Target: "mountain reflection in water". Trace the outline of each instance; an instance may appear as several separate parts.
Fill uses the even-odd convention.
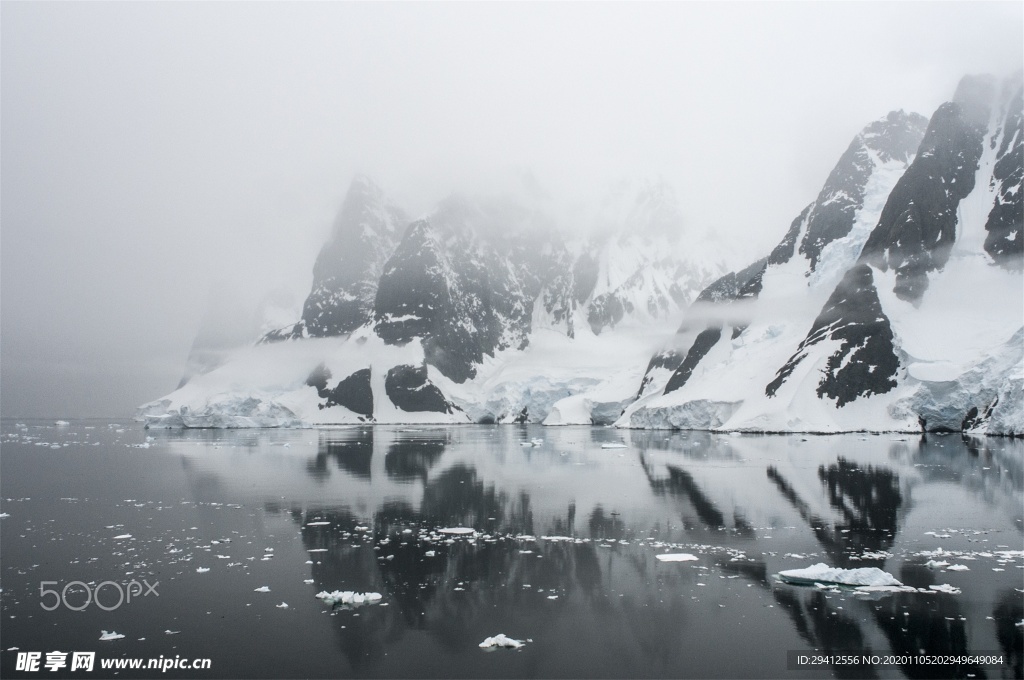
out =
[[[791,437],[505,426],[424,427],[350,427],[307,431],[153,431],[148,466],[176,464],[180,480],[146,474],[154,494],[201,504],[235,504],[281,541],[265,576],[220,581],[227,592],[251,593],[254,578],[278,591],[274,573],[312,580],[305,605],[291,603],[289,624],[302,633],[290,645],[327,634],[334,647],[292,651],[320,659],[317,664],[290,666],[292,675],[375,677],[805,677],[807,672],[786,668],[786,650],[812,650],[833,654],[960,654],[1000,651],[1007,658],[1003,668],[966,666],[947,674],[1020,678],[1022,658],[1021,556],[1005,553],[1022,549],[1023,444],[1018,440],[858,435]],[[889,593],[873,595],[783,584],[773,574],[819,562],[842,568],[879,567],[911,587],[953,584],[962,594]],[[828,671],[838,677],[936,677],[936,668],[910,664],[895,667],[835,666]],[[381,603],[357,607],[321,605],[311,597],[320,590],[382,593]],[[234,651],[240,675],[274,676],[284,667],[255,665],[245,648],[255,634]],[[477,643],[500,632],[528,643],[518,651],[482,652]],[[970,565],[962,573],[927,566],[941,548],[946,562]],[[665,552],[693,554],[693,562],[661,562],[654,557]],[[246,577],[268,568],[257,561],[244,568]],[[469,527],[473,534],[442,533],[448,527]],[[235,620],[235,627],[270,625],[270,614],[266,624]],[[190,566],[175,578],[199,579]],[[85,489],[80,496],[102,498],[104,492]],[[625,443],[627,448],[601,449],[605,443]],[[213,584],[217,570],[202,576]],[[91,484],[87,472],[76,483]]]

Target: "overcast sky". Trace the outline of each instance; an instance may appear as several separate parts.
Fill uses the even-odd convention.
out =
[[[129,416],[135,406],[175,389],[213,285],[224,280],[254,294],[284,285],[302,296],[310,284],[312,263],[354,172],[367,172],[415,216],[455,189],[486,189],[489,180],[528,171],[560,201],[589,197],[620,177],[663,178],[674,186],[688,224],[734,234],[740,258],[761,256],[782,236],[794,216],[817,194],[827,174],[859,129],[895,108],[930,115],[966,73],[1007,74],[1021,65],[1024,4],[1010,3],[459,3],[36,3],[3,1],[0,8],[0,410],[4,417]]]

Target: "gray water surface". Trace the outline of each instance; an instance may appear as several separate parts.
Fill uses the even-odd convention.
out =
[[[1021,677],[1024,672],[1024,441],[903,435],[765,436],[522,426],[368,427],[312,430],[148,431],[133,423],[4,421],[0,445],[0,648],[2,677],[695,677],[699,678],[848,677]],[[842,568],[878,567],[914,588],[949,585],[954,592],[866,594],[781,583],[774,574],[819,563]],[[1002,664],[941,666],[899,663],[795,669],[786,654],[794,651],[836,655],[999,654]],[[95,670],[16,671],[18,652],[96,651]],[[155,592],[118,605],[114,584],[97,596],[110,612],[90,603],[81,585],[72,585],[52,612],[40,588],[60,590],[75,580],[94,590],[100,582],[157,584]],[[116,671],[99,669],[100,659],[210,658],[210,669]],[[331,607],[315,597],[322,591],[380,592],[378,603]],[[525,643],[519,649],[480,649],[480,643],[499,632]],[[690,562],[659,561],[664,553],[694,555]],[[442,533],[445,528],[474,529],[472,534]],[[100,642],[101,630],[125,636]]]

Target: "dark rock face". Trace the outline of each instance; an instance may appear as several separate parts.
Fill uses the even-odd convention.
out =
[[[420,412],[425,411],[450,414],[461,410],[446,399],[442,392],[429,381],[426,364],[419,367],[408,365],[400,365],[389,370],[385,378],[385,391],[391,401],[399,408],[408,412]]]
[[[997,263],[1005,267],[1016,269],[1021,269],[1021,259],[1024,254],[1024,192],[1021,185],[1024,180],[1024,124],[1021,119],[1024,108],[1024,89],[1018,80],[1012,83],[1016,93],[1009,94],[1009,106],[999,134],[993,136],[992,143],[999,145],[993,173],[993,181],[996,194],[995,202],[986,222],[987,236],[983,246]]]
[[[699,334],[678,367],[670,378],[665,389],[666,394],[675,391],[685,384],[696,367],[700,362],[721,338],[723,328],[720,326],[708,328]]]
[[[944,267],[956,237],[957,206],[973,189],[987,121],[991,82],[987,80],[964,78],[955,101],[941,105],[932,118],[915,160],[896,184],[883,209],[879,223],[872,232],[862,251],[862,258],[884,269],[893,268],[896,272],[895,294],[903,300],[918,302],[928,286],[927,273]]]
[[[336,405],[342,406],[368,420],[373,418],[373,395],[370,381],[371,375],[370,369],[361,369],[341,381],[332,389],[327,388],[331,377],[331,372],[322,364],[307,377],[307,384],[317,389],[318,395],[326,401],[318,405],[320,409],[330,408]]]
[[[345,335],[371,321],[378,283],[385,262],[391,255],[408,220],[402,211],[387,200],[380,189],[364,176],[353,180],[334,224],[331,238],[321,251],[315,263],[312,289],[304,304],[301,321],[293,328],[268,335],[267,341],[301,336],[325,337]]]
[[[811,347],[829,339],[841,342],[840,348],[829,357],[816,393],[819,397],[834,399],[838,408],[863,396],[886,393],[897,386],[896,375],[899,365],[893,344],[893,335],[889,321],[883,312],[874,284],[870,266],[860,264],[848,271],[828,300],[807,335],[794,354],[777,373],[776,377],[766,388],[766,395],[772,398],[802,360],[807,357]]]
[[[902,111],[893,111],[883,120],[873,122],[857,135],[830,174],[817,198],[804,213],[809,213],[805,235],[799,246],[799,252],[810,260],[810,272],[814,271],[823,248],[830,243],[851,233],[856,213],[863,205],[866,187],[873,168],[872,153],[885,163],[892,160],[909,162],[922,140],[928,120],[918,114],[907,114]],[[796,224],[802,220],[798,216]]]
[[[534,300],[552,276],[564,248],[550,237],[546,226],[530,223],[536,216],[520,208],[504,204],[482,206],[455,197],[446,202],[433,217],[413,223],[384,268],[376,296],[374,316],[376,333],[388,344],[402,344],[421,337],[427,362],[458,383],[474,377],[483,357],[511,347],[521,349],[527,345]]]
[[[759,282],[768,263],[767,258],[762,258],[745,268],[737,272],[731,272],[721,277],[701,292],[693,304],[702,303],[711,303],[722,302],[739,299],[744,293],[756,295],[755,290],[759,292],[760,284],[752,283],[755,279]]]
[[[673,350],[662,352],[651,359],[640,389],[641,395],[650,381],[649,376],[653,368],[668,368],[673,371],[665,388],[665,394],[674,391],[682,387],[689,379],[693,371],[699,363],[722,338],[723,324],[712,323],[696,337],[689,349],[684,353]],[[768,265],[767,259],[763,258],[738,272],[731,272],[720,278],[700,293],[695,303],[719,303],[747,299],[756,299],[761,289],[763,275]],[[741,332],[742,328],[735,328],[732,335],[733,339]],[[688,324],[684,321],[684,326],[680,329],[680,333],[687,331]]]

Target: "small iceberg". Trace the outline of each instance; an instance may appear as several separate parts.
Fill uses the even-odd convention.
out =
[[[461,527],[454,527],[450,528],[443,528],[438,530],[439,533],[449,535],[467,535],[475,533],[475,530],[471,528]]]
[[[114,631],[110,631],[102,630],[101,633],[100,641],[110,641],[119,639],[123,639],[125,636]]]
[[[601,446],[602,449],[623,449],[628,448],[626,444],[620,443],[603,443]]]
[[[316,594],[317,598],[322,600],[325,604],[329,604],[333,607],[339,605],[356,607],[368,604],[374,604],[382,601],[382,594],[375,592],[360,593],[352,591],[336,591],[329,592],[327,591],[322,591]]]
[[[63,420],[57,420],[56,422],[55,420],[55,425],[60,426],[67,426],[71,424],[67,421]]]
[[[270,592],[270,588],[267,586],[262,586],[255,589],[254,588],[254,592],[265,593],[266,593]]]
[[[782,571],[777,575],[785,582],[796,585],[830,584],[835,585],[858,586],[902,586],[903,584],[887,572],[877,568],[871,567],[851,569],[833,568],[823,563],[819,563],[807,568]]]
[[[202,567],[197,567],[196,570],[197,573],[206,573],[210,571],[210,568]]]
[[[659,554],[655,556],[657,560],[667,562],[676,562],[697,561],[698,557],[694,555],[685,553],[669,553],[665,554]]]
[[[495,636],[486,638],[484,641],[479,644],[480,648],[486,649],[494,647],[519,648],[523,646],[525,642],[510,638],[503,634],[499,634]]]

